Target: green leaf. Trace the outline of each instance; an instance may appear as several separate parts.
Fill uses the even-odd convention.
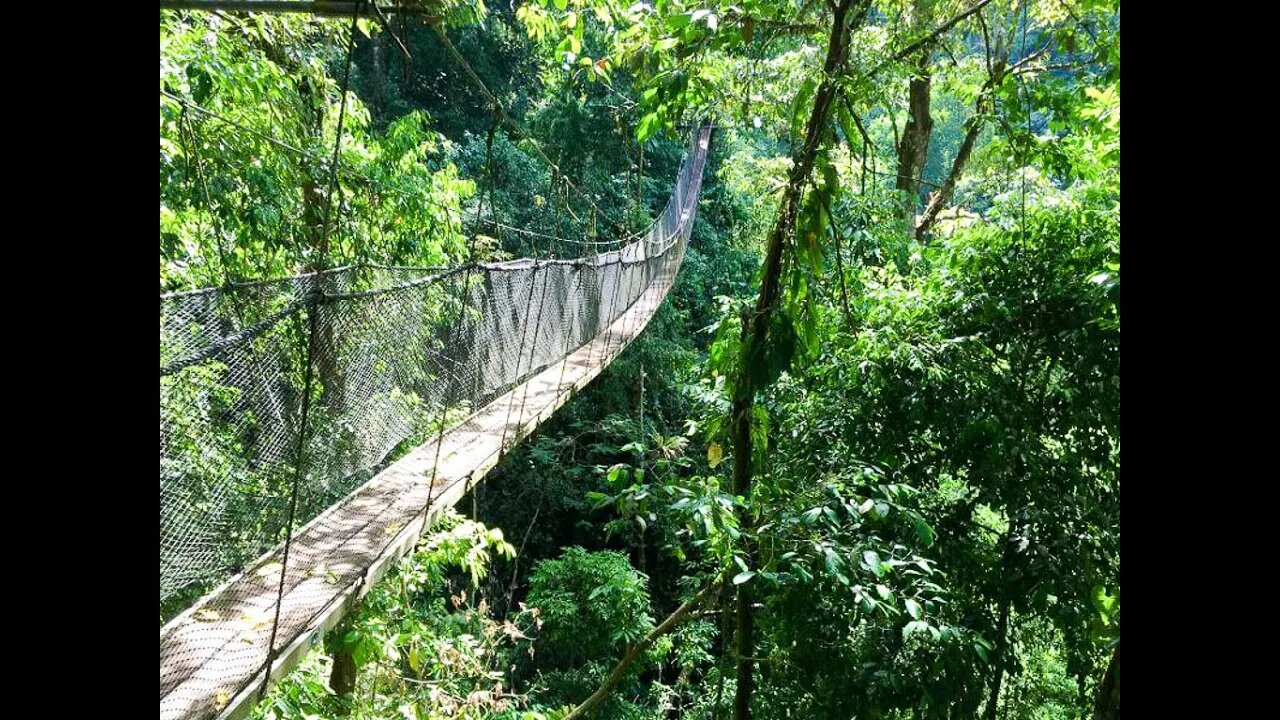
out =
[[[825,560],[825,564],[827,571],[833,575],[838,574],[842,563],[838,554],[830,547],[824,548]]]
[[[918,602],[912,599],[908,599],[904,601],[904,605],[910,617],[917,620],[920,618],[921,608]]]
[[[915,530],[922,543],[925,547],[929,547],[934,543],[936,536],[935,532],[931,526],[922,519],[917,519],[914,524]]]
[[[656,133],[660,126],[661,120],[657,112],[653,112],[642,116],[638,124],[636,136],[638,142],[643,142]]]
[[[881,566],[881,559],[877,552],[873,550],[869,550],[863,552],[863,559],[865,567],[873,572],[878,577],[883,575],[883,570]]]
[[[816,90],[817,82],[811,75],[804,80],[793,101],[791,112],[791,133],[797,138],[801,137],[811,109],[811,100]]]
[[[930,630],[930,626],[925,621],[915,620],[906,624],[902,632],[904,640],[918,633],[926,633]]]
[[[860,146],[862,142],[860,131],[858,132],[857,127],[852,116],[849,112],[845,103],[841,102],[836,102],[836,108],[837,118],[847,141],[851,149],[857,142]]]
[[[622,464],[616,464],[607,471],[607,482],[611,485],[616,485],[622,479],[625,473],[629,470],[629,466]]]
[[[990,661],[988,649],[975,641],[973,647],[976,653],[985,663]]]
[[[732,581],[734,585],[740,585],[747,582],[757,574],[755,571],[740,572],[734,577]]]

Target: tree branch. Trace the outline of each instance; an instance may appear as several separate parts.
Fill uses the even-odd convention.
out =
[[[1005,63],[1007,58],[996,58],[991,74],[979,94],[975,109],[975,114],[966,121],[966,132],[949,173],[943,183],[931,196],[924,212],[914,231],[915,240],[923,243],[927,232],[936,221],[941,211],[950,200],[956,185],[966,166],[988,115],[986,106],[994,89],[1002,82],[1006,74]]]
[[[1096,45],[1098,41],[1096,33],[1090,26],[1080,19],[1065,0],[1058,0],[1058,2],[1079,27],[1083,28]]]
[[[722,578],[718,576],[704,586],[696,596],[679,607],[650,632],[638,643],[629,649],[602,686],[586,700],[565,716],[563,720],[580,720],[602,703],[612,693],[634,661],[655,642],[690,616],[692,611],[706,601],[719,586]]]
[[[862,138],[866,147],[872,151],[876,150],[874,144],[871,140],[868,133],[860,119],[859,115],[855,112],[847,96],[842,96],[847,110]]]
[[[1052,41],[1015,62],[1009,68],[1009,72],[1015,72],[1020,68],[1040,57],[1049,51],[1052,46]]]
[[[1025,65],[1009,71],[1008,74],[1013,75],[1017,75],[1058,70],[1066,70],[1087,67],[1103,61],[1097,56],[1079,60],[1067,62],[1042,65]]]
[[[823,202],[829,221],[831,230],[836,246],[836,262],[841,294],[842,307],[846,324],[851,330],[856,329],[853,322],[848,295],[845,273],[843,263],[842,234],[828,199],[824,197]]]
[[[951,18],[922,38],[908,45],[877,65],[866,76],[871,77],[890,64],[910,55],[922,47],[932,42],[962,21],[980,10],[993,0],[979,0],[974,5]]]

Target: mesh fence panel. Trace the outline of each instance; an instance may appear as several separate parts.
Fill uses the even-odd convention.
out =
[[[608,330],[658,278],[670,282],[678,269],[691,228],[710,131],[696,133],[668,205],[649,230],[618,250],[573,260],[521,260],[448,269],[353,266],[300,276],[161,296],[160,317],[160,615],[164,624],[216,586],[244,573],[199,605],[207,624],[193,629],[175,620],[162,632],[162,716],[164,694],[200,671],[201,664],[217,653],[244,655],[240,666],[260,668],[293,638],[281,636],[274,645],[239,643],[217,636],[216,619],[236,613],[274,627],[304,626],[315,609],[304,603],[275,608],[275,592],[286,594],[322,571],[346,550],[362,558],[357,549],[298,546],[285,568],[254,562],[307,522],[329,522],[321,513],[348,497],[401,449],[419,445],[598,338],[606,338],[600,356],[617,343]],[[518,392],[510,395],[508,412],[513,420],[525,412]],[[305,423],[303,413],[308,368],[313,376]],[[361,502],[407,503],[405,498],[389,496]],[[232,689],[247,679],[214,679]],[[296,483],[297,498],[290,528],[290,507]],[[199,648],[165,651],[166,630],[172,647]],[[185,633],[200,641],[171,639]]]

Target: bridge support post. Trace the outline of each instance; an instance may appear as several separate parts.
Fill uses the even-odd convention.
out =
[[[358,670],[352,650],[345,642],[347,623],[342,623],[329,634],[327,643],[332,659],[332,666],[329,681],[330,688],[340,700],[339,714],[346,716],[350,711],[351,699],[356,687]]]

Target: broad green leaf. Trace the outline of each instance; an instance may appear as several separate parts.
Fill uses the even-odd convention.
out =
[[[905,599],[904,605],[910,617],[917,620],[920,618],[921,610],[919,603],[913,599]]]
[[[869,550],[863,552],[863,558],[864,566],[871,571],[878,577],[884,574],[881,565],[881,560],[879,554],[873,550]]]
[[[913,620],[905,625],[902,632],[904,640],[918,633],[928,633],[930,629],[929,623],[919,620]]]

